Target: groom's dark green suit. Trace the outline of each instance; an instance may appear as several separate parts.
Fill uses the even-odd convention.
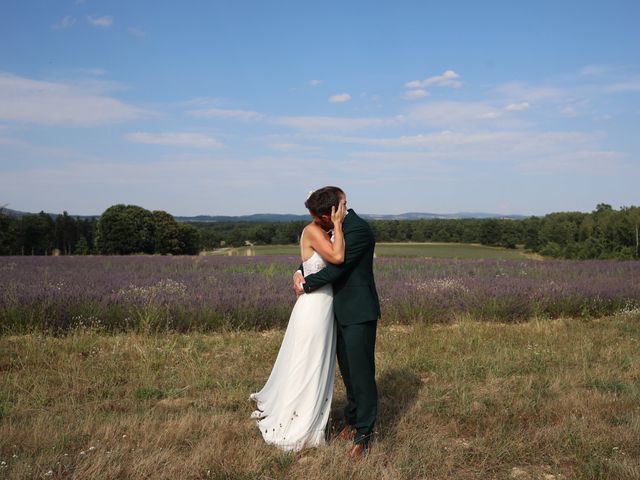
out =
[[[308,293],[328,283],[333,284],[333,297],[334,312],[338,328],[337,343],[337,355],[340,371],[346,387],[348,403],[345,409],[345,421],[357,430],[355,442],[368,444],[377,415],[377,390],[375,380],[375,344],[377,320],[380,316],[380,307],[373,274],[373,257],[375,245],[374,235],[368,223],[362,219],[350,208],[343,222],[343,230],[345,241],[345,258],[343,263],[339,265],[329,264],[319,272],[305,277],[304,290]]]

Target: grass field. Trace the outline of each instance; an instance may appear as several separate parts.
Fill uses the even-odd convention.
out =
[[[265,383],[283,335],[281,331],[149,335],[130,332],[109,335],[80,327],[63,338],[33,334],[0,337],[0,478],[157,479],[349,478],[364,479],[640,479],[640,314],[633,312],[595,320],[563,319],[524,322],[517,324],[483,323],[461,318],[448,325],[381,326],[378,334],[377,369],[380,403],[376,440],[367,459],[354,464],[345,461],[346,444],[334,440],[326,447],[288,455],[264,444],[250,416],[252,406],[246,397]],[[330,425],[332,434],[341,426],[340,409],[345,400],[342,384],[338,376]]]
[[[376,255],[380,257],[415,257],[438,258],[456,258],[465,259],[469,258],[478,259],[522,259],[527,258],[523,250],[487,246],[476,244],[434,243],[378,243],[376,246]]]
[[[439,243],[377,243],[375,253],[377,257],[406,257],[484,259],[517,259],[532,258],[520,249],[509,249],[498,247],[493,247],[475,244]],[[271,255],[282,255],[299,256],[299,249],[298,245],[267,245],[263,246],[256,246],[232,248],[223,248],[205,254],[211,255],[248,256]]]

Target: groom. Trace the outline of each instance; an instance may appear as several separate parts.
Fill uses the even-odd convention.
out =
[[[343,230],[345,241],[345,262],[339,265],[329,264],[322,270],[305,278],[297,271],[294,278],[294,288],[298,294],[309,293],[329,283],[333,285],[334,296],[333,300],[334,312],[337,323],[337,357],[340,370],[346,388],[347,402],[344,412],[346,425],[337,438],[353,440],[354,444],[348,454],[349,458],[356,458],[362,456],[368,448],[377,414],[377,389],[375,379],[375,347],[377,320],[380,316],[380,307],[373,274],[373,258],[375,242],[371,227],[350,208],[343,222]],[[328,186],[321,189],[334,197],[334,207],[339,207],[340,200],[346,202],[346,195],[340,188]],[[325,215],[321,218],[329,229],[333,226],[329,215]]]

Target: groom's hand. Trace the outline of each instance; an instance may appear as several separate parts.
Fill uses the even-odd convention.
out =
[[[294,290],[298,296],[299,295],[304,294],[304,290],[302,286],[305,283],[304,278],[300,271],[296,271],[293,278],[293,286]]]

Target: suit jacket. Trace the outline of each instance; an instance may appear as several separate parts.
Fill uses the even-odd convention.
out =
[[[333,284],[334,299],[333,303],[335,316],[338,324],[345,325],[368,322],[377,320],[380,316],[380,306],[373,273],[373,258],[375,243],[373,232],[369,224],[358,216],[353,210],[349,209],[343,223],[343,232],[345,239],[345,261],[339,265],[329,264],[319,272],[305,277],[304,290],[309,293],[329,283]]]

